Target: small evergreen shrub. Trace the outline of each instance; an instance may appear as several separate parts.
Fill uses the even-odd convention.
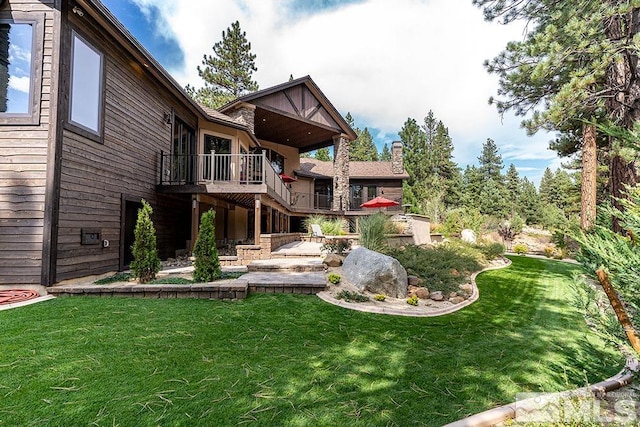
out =
[[[505,251],[505,247],[503,244],[496,242],[481,244],[476,246],[482,253],[487,260],[492,260],[497,258],[503,255]]]
[[[414,306],[418,306],[419,302],[419,298],[415,295],[414,295],[410,297],[406,300],[407,304]]]
[[[193,277],[195,282],[211,282],[221,277],[221,271],[215,239],[215,211],[211,209],[202,215],[198,236],[194,248],[194,270]]]
[[[135,277],[137,277],[140,283],[147,283],[155,278],[161,267],[161,262],[157,254],[156,239],[156,232],[151,217],[153,210],[146,200],[142,199],[142,208],[138,210],[138,215],[134,233],[135,238],[132,250],[134,259],[131,263],[130,267]]]
[[[348,302],[364,302],[369,301],[369,297],[363,295],[356,292],[351,292],[346,290],[342,290],[336,297],[338,299],[343,299]]]
[[[382,302],[386,300],[386,295],[382,294],[376,294],[374,297],[375,300],[378,301]]]
[[[328,276],[328,278],[329,282],[335,285],[341,282],[341,276],[335,273],[330,273]]]
[[[521,255],[525,254],[528,252],[528,248],[526,244],[522,243],[517,243],[519,244],[514,245],[513,250],[516,254]]]
[[[114,275],[97,280],[93,283],[100,285],[115,283],[120,282],[125,282],[129,281],[132,277],[133,276],[129,273],[116,273]]]

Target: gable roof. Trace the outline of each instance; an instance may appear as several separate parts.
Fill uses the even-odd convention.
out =
[[[309,75],[285,83],[268,88],[240,97],[221,107],[219,111],[223,113],[229,112],[247,103],[255,106],[255,134],[257,138],[297,148],[302,152],[333,145],[333,137],[340,134],[346,135],[348,140],[353,140],[357,138],[356,134],[315,83]]]
[[[392,173],[392,162],[374,161],[349,161],[349,179],[408,179],[409,177],[405,170],[400,174]],[[300,158],[300,169],[295,171],[297,175],[311,178],[322,179],[333,178],[334,174],[333,163],[310,158]]]

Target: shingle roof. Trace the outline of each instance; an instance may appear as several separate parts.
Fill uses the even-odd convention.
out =
[[[392,170],[392,162],[387,162],[351,161],[349,164],[349,176],[353,179],[379,178],[392,179],[408,179],[409,177],[406,171],[401,174],[394,174]],[[300,158],[300,169],[296,171],[297,175],[314,178],[331,178],[334,176],[333,167],[333,163],[310,158]]]
[[[237,125],[245,125],[239,121],[216,110],[208,107],[200,103],[198,104],[206,114],[211,118]]]

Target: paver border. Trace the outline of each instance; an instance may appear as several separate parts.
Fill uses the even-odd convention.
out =
[[[479,299],[479,292],[476,283],[476,277],[483,272],[498,269],[505,268],[511,265],[511,260],[505,257],[505,265],[491,266],[474,273],[470,276],[470,280],[472,287],[472,293],[470,297],[461,303],[448,307],[427,312],[408,311],[395,308],[390,308],[374,306],[366,306],[362,304],[346,302],[342,300],[338,300],[331,296],[328,291],[318,292],[317,296],[324,301],[331,304],[353,310],[362,312],[410,317],[433,317],[440,316],[452,313],[470,305]]]

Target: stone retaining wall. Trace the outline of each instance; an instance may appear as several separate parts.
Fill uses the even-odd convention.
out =
[[[278,248],[289,243],[298,241],[302,241],[302,233],[281,233],[279,234],[261,234],[259,245],[237,245],[236,247],[237,257],[236,264],[226,264],[229,265],[249,265],[253,260],[270,259],[271,253]]]

